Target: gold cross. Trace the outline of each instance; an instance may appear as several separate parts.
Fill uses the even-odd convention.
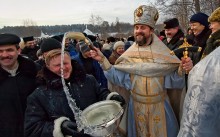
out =
[[[159,116],[155,116],[153,120],[157,123],[161,122],[160,121],[160,117]]]

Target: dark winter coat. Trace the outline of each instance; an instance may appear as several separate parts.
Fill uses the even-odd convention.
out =
[[[39,59],[34,62],[38,65],[38,68],[40,71],[45,64],[45,60],[43,59]]]
[[[66,117],[75,122],[74,115],[68,104],[66,96],[63,90],[63,87],[61,82],[61,78],[57,75],[53,73],[45,67],[42,69],[42,74],[40,78],[41,84],[28,98],[26,114],[25,121],[25,137],[53,137],[53,132],[55,132],[55,127],[59,126],[59,129],[61,124],[56,124],[57,120],[63,117]],[[109,90],[105,89],[101,90],[99,85],[93,76],[85,74],[81,67],[76,61],[72,60],[73,71],[69,80],[66,80],[66,85],[68,86],[69,92],[72,98],[75,99],[76,105],[82,110],[83,110],[90,105],[101,100],[105,100],[108,94],[109,94]]]
[[[38,60],[38,58],[36,54],[39,49],[39,46],[35,46],[34,48],[25,47],[21,52],[21,54],[25,55],[34,61],[37,60]]]
[[[167,38],[163,39],[163,43],[171,50],[173,50],[179,48],[179,46],[183,44],[184,40],[184,34],[180,28],[178,31],[168,43]],[[180,59],[182,56],[183,55],[178,55],[176,56]]]
[[[23,137],[24,125],[24,115],[26,107],[26,102],[27,96],[33,92],[35,88],[35,79],[37,72],[37,70],[35,64],[32,60],[25,58],[21,56],[18,56],[18,58],[19,66],[15,76],[13,76],[0,67],[0,137]]]
[[[104,74],[103,70],[98,62],[98,61],[95,60],[91,58],[85,58],[83,57],[81,52],[77,55],[76,55],[74,59],[79,62],[81,66],[85,69],[86,73],[89,74],[93,75],[101,86],[103,88],[107,88],[107,80]]]
[[[204,51],[204,58],[206,56],[218,47],[220,46],[220,30],[216,31],[215,33],[211,34],[208,40],[207,41],[207,45]]]
[[[197,46],[202,48],[201,52],[197,52],[189,53],[189,57],[190,56],[192,60],[194,65],[195,65],[200,61],[203,54],[205,47],[206,49],[206,44],[207,40],[209,37],[211,33],[211,32],[212,31],[207,28],[205,28],[199,35],[194,37],[194,41],[193,46]]]

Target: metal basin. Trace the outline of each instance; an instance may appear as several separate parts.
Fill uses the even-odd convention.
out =
[[[104,100],[106,101],[101,101],[93,104],[86,108],[82,113],[82,116],[85,120],[88,125],[96,128],[95,129],[92,133],[88,133],[92,136],[95,137],[99,137],[108,136],[112,134],[115,131],[119,124],[124,110],[123,109],[119,103],[119,102],[111,100]]]

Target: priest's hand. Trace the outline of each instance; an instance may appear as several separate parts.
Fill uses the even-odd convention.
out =
[[[102,62],[104,58],[104,55],[103,54],[98,48],[94,47],[94,50],[90,50],[90,55],[91,57],[99,62]]]
[[[181,59],[181,63],[182,69],[186,71],[187,72],[189,72],[193,67],[193,63],[190,57],[184,58],[183,56]]]

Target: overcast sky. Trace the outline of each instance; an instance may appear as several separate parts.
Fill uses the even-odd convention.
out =
[[[120,22],[126,22],[133,23],[133,13],[136,8],[140,5],[151,5],[150,0],[1,0],[0,17],[0,29],[4,26],[19,26],[23,25],[24,20],[28,20],[29,19],[33,21],[38,25],[60,25],[65,24],[63,25],[74,24],[88,24],[90,19],[91,15],[99,16],[110,23],[116,21],[116,17],[118,17]]]

